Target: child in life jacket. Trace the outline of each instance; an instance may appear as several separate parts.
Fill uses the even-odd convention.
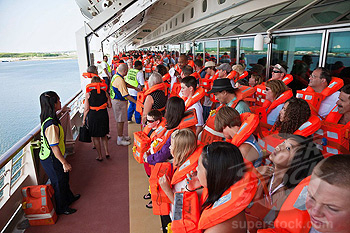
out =
[[[204,124],[203,115],[203,108],[200,102],[204,95],[204,90],[202,94],[202,96],[200,93],[196,93],[197,87],[197,81],[195,77],[191,76],[187,76],[182,79],[181,84],[181,94],[183,99],[185,99],[185,105],[187,110],[189,109],[193,109],[193,107],[196,111],[197,118],[198,122],[196,125],[196,135],[198,135],[201,131]]]
[[[270,154],[269,159],[272,162],[273,166],[262,166],[256,169],[269,181],[265,183],[268,184],[269,195],[271,199],[272,208],[269,213],[267,213],[264,219],[265,223],[271,226],[276,218],[281,207],[291,191],[305,178],[311,174],[313,169],[323,158],[321,151],[316,146],[312,137],[307,138],[299,135],[290,135],[286,140],[276,147],[274,151]]]
[[[174,202],[174,193],[184,191],[186,187],[186,180],[187,176],[186,167],[192,166],[194,171],[197,168],[198,160],[201,150],[194,154],[197,148],[197,138],[193,131],[187,128],[174,131],[171,136],[171,140],[170,151],[174,159],[173,160],[174,174],[172,180],[171,180],[165,175],[159,178],[159,183],[162,189],[166,194],[171,202],[172,202],[171,207],[170,218],[173,219],[173,213],[172,209]]]
[[[222,132],[226,140],[230,141],[234,137],[237,135],[238,137],[240,133],[244,134],[240,137],[249,136],[241,145],[237,145],[244,158],[253,163],[255,168],[261,165],[263,155],[262,150],[258,143],[253,134],[249,135],[246,135],[247,132],[244,131],[244,128],[248,129],[251,125],[247,125],[240,130],[242,123],[240,115],[236,110],[230,107],[224,106],[218,111],[215,120],[215,131]],[[255,122],[251,122],[252,125]]]

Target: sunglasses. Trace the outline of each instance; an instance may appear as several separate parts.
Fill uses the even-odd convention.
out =
[[[155,122],[155,120],[150,120],[146,119],[146,124]]]
[[[274,70],[271,72],[276,73],[282,73],[282,71],[278,71]]]

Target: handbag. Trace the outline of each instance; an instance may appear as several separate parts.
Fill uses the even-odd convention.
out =
[[[88,143],[92,142],[88,127],[86,123],[81,127],[79,129],[79,141]]]

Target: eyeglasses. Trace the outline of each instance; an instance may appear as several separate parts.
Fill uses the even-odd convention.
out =
[[[155,122],[155,120],[150,120],[146,119],[146,124]]]
[[[282,71],[273,70],[272,73],[282,73]]]

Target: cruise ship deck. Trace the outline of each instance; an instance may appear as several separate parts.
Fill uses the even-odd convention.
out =
[[[68,162],[72,165],[73,169],[70,173],[70,184],[72,192],[81,194],[81,198],[70,207],[77,209],[77,212],[71,215],[59,215],[56,225],[42,226],[31,226],[25,232],[32,233],[51,232],[49,233],[62,232],[72,232],[77,233],[82,232],[86,233],[91,232],[118,232],[122,233],[131,232],[160,232],[160,220],[158,216],[153,215],[152,210],[145,207],[148,201],[142,198],[148,189],[148,179],[144,171],[142,164],[138,164],[133,157],[131,151],[132,145],[128,146],[117,146],[116,141],[116,123],[114,119],[113,112],[109,111],[111,138],[109,141],[109,146],[111,157],[110,159],[104,158],[102,162],[96,161],[97,153],[92,147],[92,143],[82,143],[77,140],[75,146],[75,154],[67,157]],[[125,131],[129,130],[129,134],[132,138],[132,132],[136,131],[140,129],[140,125],[133,123]]]

